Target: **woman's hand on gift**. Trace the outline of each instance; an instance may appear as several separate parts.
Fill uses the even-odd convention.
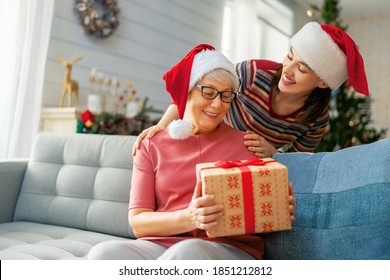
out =
[[[246,131],[246,133],[244,136],[244,144],[248,149],[249,151],[253,152],[255,156],[259,158],[272,157],[273,154],[277,153],[277,149],[261,136],[251,131]]]
[[[215,204],[214,196],[210,195],[206,195],[202,196],[202,185],[201,181],[198,181],[193,194],[192,200],[187,208],[174,211],[156,211],[151,208],[133,208],[129,210],[128,217],[130,224],[136,237],[159,236],[173,236],[198,229],[206,230],[212,228],[217,224],[216,220],[223,214],[223,206]]]
[[[290,213],[290,220],[292,223],[295,219],[295,199],[293,191],[293,186],[291,182],[289,182],[289,195],[288,200],[289,204],[288,209]]]
[[[199,179],[196,186],[194,190],[193,196],[190,204],[185,211],[185,215],[190,223],[196,228],[200,229],[205,230],[209,229],[213,227],[217,224],[217,218],[223,215],[223,205],[219,204],[215,204],[215,199],[213,195],[206,195],[202,196],[202,183]]]

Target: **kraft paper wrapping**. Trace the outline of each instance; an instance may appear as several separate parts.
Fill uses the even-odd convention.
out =
[[[224,204],[224,215],[218,219],[218,223],[216,227],[206,232],[209,237],[216,237],[257,233],[262,233],[285,230],[291,229],[290,214],[288,210],[288,172],[287,167],[270,158],[262,159],[255,159],[228,162],[227,166],[236,164],[228,164],[237,162],[242,166],[234,167],[216,167],[216,163],[205,163],[197,164],[196,172],[202,181],[202,194],[215,194],[216,204]],[[217,165],[221,165],[219,161]]]

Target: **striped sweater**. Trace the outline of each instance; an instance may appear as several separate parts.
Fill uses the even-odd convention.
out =
[[[282,148],[283,151],[292,152],[313,152],[325,134],[327,125],[329,121],[328,109],[313,123],[308,126],[297,123],[297,112],[288,116],[282,116],[278,115],[272,111],[272,93],[271,82],[275,75],[275,69],[281,65],[272,61],[262,60],[249,60],[237,64],[236,69],[241,83],[238,96],[232,103],[229,111],[224,120],[224,122],[233,127],[243,131],[250,130],[262,136],[277,149]]]

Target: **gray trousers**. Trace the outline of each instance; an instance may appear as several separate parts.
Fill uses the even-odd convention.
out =
[[[162,246],[153,242],[145,240],[137,239],[138,240],[120,241],[107,241],[99,244],[93,247],[87,257],[87,259],[94,260],[254,260],[254,258],[249,254],[242,250],[230,245],[208,241],[200,239],[190,239],[179,242],[168,248]]]

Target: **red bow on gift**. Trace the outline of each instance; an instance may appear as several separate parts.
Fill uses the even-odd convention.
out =
[[[257,166],[263,166],[271,162],[276,162],[276,160],[272,160],[264,161],[263,159],[257,158],[252,158],[246,161],[235,160],[231,161],[225,161],[221,160],[217,161],[215,165],[216,167],[225,168],[237,167],[244,166],[256,165]]]

